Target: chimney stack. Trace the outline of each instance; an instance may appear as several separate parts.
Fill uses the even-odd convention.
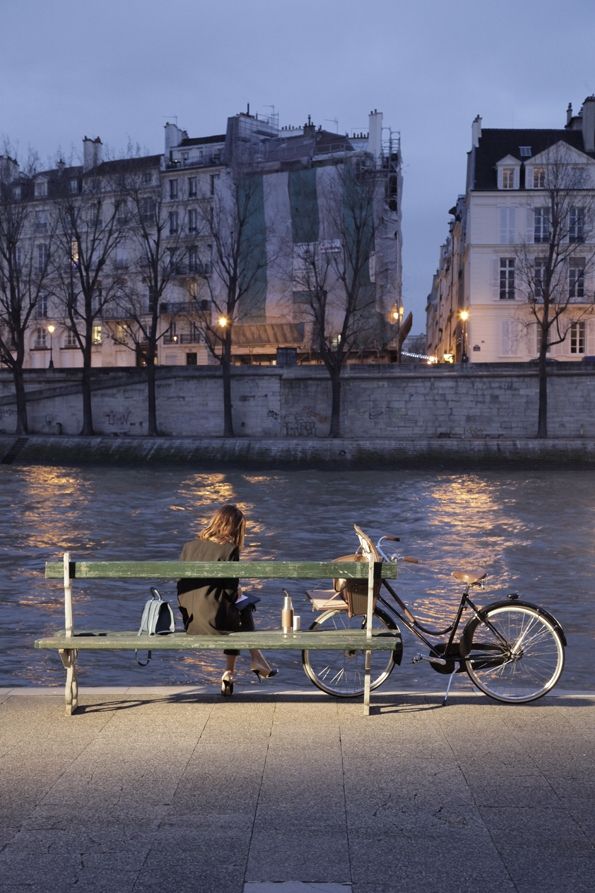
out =
[[[382,153],[382,136],[383,114],[375,109],[369,113],[368,151],[373,157],[377,163]]]
[[[478,148],[480,139],[482,134],[482,117],[478,114],[472,122],[472,148]]]
[[[581,111],[582,125],[582,129],[584,148],[587,153],[595,153],[595,95],[591,95],[585,99]]]
[[[102,161],[102,143],[100,138],[98,137],[94,140],[85,136],[83,139],[83,170],[86,172],[98,166]]]

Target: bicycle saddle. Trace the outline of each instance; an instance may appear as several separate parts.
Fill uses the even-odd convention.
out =
[[[478,584],[487,577],[487,572],[480,569],[473,571],[453,571],[452,576],[459,581],[472,586]]]

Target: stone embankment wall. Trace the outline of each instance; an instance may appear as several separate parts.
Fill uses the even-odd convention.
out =
[[[532,367],[495,365],[460,369],[416,367],[348,367],[343,378],[342,436],[362,440],[393,438],[401,440],[432,438],[532,438],[536,431],[538,386],[536,370]],[[233,370],[234,433],[243,437],[314,439],[328,436],[330,416],[330,385],[325,369],[310,367],[288,369],[256,367]],[[157,401],[159,431],[165,435],[196,438],[219,437],[222,433],[222,389],[219,369],[164,367],[158,369]],[[142,436],[147,434],[146,387],[143,370],[93,369],[93,415],[97,434]],[[79,370],[32,370],[26,373],[30,433],[76,435],[81,430],[82,414]],[[554,438],[595,438],[595,370],[577,364],[551,369],[549,384],[548,434]],[[0,371],[0,433],[12,434],[16,428],[12,375]]]

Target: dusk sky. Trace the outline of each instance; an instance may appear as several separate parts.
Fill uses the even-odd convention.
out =
[[[569,101],[577,112],[585,97],[595,92],[595,3],[591,0],[501,0],[497,4],[474,0],[373,0],[173,0],[160,3],[153,0],[0,0],[0,137],[23,160],[33,148],[45,167],[60,155],[77,162],[83,136],[100,137],[112,157],[124,154],[130,142],[150,153],[163,152],[163,124],[173,119],[193,137],[225,132],[227,117],[247,109],[266,116],[274,109],[281,125],[300,125],[310,116],[316,125],[345,132],[367,130],[370,109],[383,111],[385,126],[400,133],[404,160],[404,304],[414,312],[414,333],[425,328],[425,304],[449,219],[448,210],[465,187],[465,167],[473,117],[480,113],[484,127],[563,127]]]

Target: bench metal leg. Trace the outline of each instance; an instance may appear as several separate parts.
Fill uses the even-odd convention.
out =
[[[65,711],[66,715],[72,715],[78,707],[78,683],[76,671],[76,661],[77,653],[76,649],[60,649],[59,653],[62,663],[66,670],[65,697]]]
[[[366,651],[365,656],[364,671],[365,669],[364,680],[364,715],[367,716],[370,714],[370,703],[371,681],[371,673],[372,651]]]

